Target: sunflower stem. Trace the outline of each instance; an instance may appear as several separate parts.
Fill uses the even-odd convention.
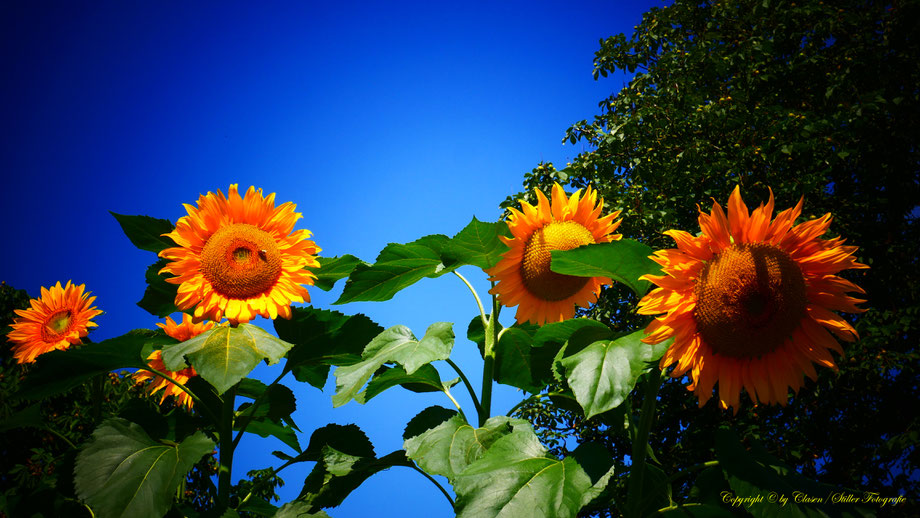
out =
[[[229,389],[221,396],[223,403],[219,432],[219,442],[220,462],[218,478],[218,514],[223,513],[229,506],[234,443],[232,433],[234,420],[236,385]]]
[[[640,516],[646,463],[648,448],[648,439],[654,419],[657,396],[661,383],[661,370],[655,365],[649,373],[645,386],[645,393],[640,415],[640,419],[636,434],[633,440],[632,465],[631,464],[625,516],[631,518]]]
[[[476,291],[468,280],[463,276],[455,270],[453,272],[468,288],[472,294],[476,301],[480,314],[483,326],[486,327],[488,322],[482,302]]]
[[[484,356],[481,398],[481,406],[479,414],[479,427],[484,426],[486,420],[490,417],[491,409],[491,400],[494,370],[495,352],[494,348],[498,338],[499,332],[498,320],[500,308],[497,297],[492,295],[492,311],[487,321],[486,320],[484,343]]]
[[[482,412],[482,408],[479,400],[469,380],[460,368],[448,357],[445,361],[457,372],[465,386],[472,400],[478,417]]]

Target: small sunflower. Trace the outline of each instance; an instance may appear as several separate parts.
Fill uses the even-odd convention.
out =
[[[866,293],[858,286],[835,275],[843,270],[867,268],[852,257],[858,247],[844,246],[841,238],[821,239],[833,219],[830,214],[794,226],[802,211],[803,199],[793,208],[781,212],[771,221],[775,202],[771,191],[768,203],[749,213],[737,186],[729,197],[727,217],[721,206],[714,201],[710,215],[700,211],[699,222],[702,232],[698,237],[677,229],[664,232],[675,240],[678,248],[657,251],[652,258],[663,267],[663,276],[642,276],[658,286],[639,302],[639,314],[652,315],[664,313],[647,326],[645,342],[653,344],[675,337],[659,364],[662,369],[677,362],[671,375],[676,378],[690,371],[693,383],[687,388],[696,392],[701,407],[710,399],[717,381],[721,408],[738,410],[742,387],[755,402],[787,404],[789,387],[796,393],[803,384],[803,375],[816,379],[813,363],[837,369],[829,350],[843,355],[843,350],[831,334],[844,341],[858,340],[857,331],[834,311],[855,313],[865,311],[855,305],[866,301],[847,296],[847,292]]]
[[[490,292],[497,295],[504,306],[519,305],[515,316],[518,322],[530,321],[537,324],[564,320],[575,316],[575,305],[586,307],[597,300],[601,286],[613,282],[607,277],[581,277],[559,274],[550,270],[552,250],[568,250],[584,245],[619,240],[621,236],[614,233],[621,221],[613,221],[620,215],[619,210],[601,218],[603,199],[597,200],[597,193],[589,185],[581,198],[581,189],[568,198],[559,183],[553,185],[551,203],[541,191],[535,190],[538,201],[537,208],[521,200],[522,212],[510,207],[511,216],[507,222],[513,238],[499,237],[510,248],[493,268],[486,270],[491,280],[498,282]]]
[[[191,410],[193,403],[191,397],[177,386],[171,382],[146,370],[138,370],[133,376],[136,384],[140,384],[149,379],[154,381],[147,388],[147,392],[151,395],[163,389],[163,393],[159,403],[164,403],[167,396],[174,396],[177,405],[182,405]],[[215,327],[215,322],[195,323],[190,315],[184,313],[182,323],[177,325],[170,317],[166,317],[165,323],[157,323],[157,326],[163,329],[167,335],[181,342],[188,340],[203,333]],[[162,351],[156,349],[147,358],[148,364],[151,368],[164,373],[183,384],[196,375],[194,368],[190,367],[174,372],[167,370],[162,358]]]
[[[85,285],[73,285],[69,280],[63,288],[59,281],[49,289],[41,287],[41,298],[30,300],[31,308],[23,310],[17,309],[15,311],[19,318],[15,318],[11,331],[7,336],[8,340],[14,343],[13,350],[14,356],[18,363],[32,363],[40,355],[53,350],[64,350],[75,344],[81,343],[81,338],[87,336],[89,328],[98,326],[90,320],[103,312],[91,306],[95,298],[85,291]]]
[[[226,318],[234,323],[247,322],[259,315],[273,319],[279,315],[291,319],[290,303],[310,301],[305,285],[312,285],[316,275],[303,268],[320,266],[315,256],[321,249],[308,239],[311,234],[307,229],[293,230],[294,224],[301,216],[290,201],[275,208],[275,193],[263,197],[261,189],[249,188],[244,197],[239,196],[237,184],[231,184],[228,198],[220,190],[199,197],[198,208],[185,204],[188,215],[180,218],[174,231],[164,235],[174,240],[179,246],[161,251],[159,255],[172,261],[159,271],[176,275],[166,281],[179,285],[175,303],[182,312],[193,308],[195,321],[206,319],[217,321]]]

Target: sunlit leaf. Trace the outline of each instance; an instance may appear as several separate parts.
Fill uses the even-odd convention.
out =
[[[75,472],[75,484],[77,493],[93,510],[95,516],[101,518],[117,517],[134,518],[161,518],[169,508],[179,485],[193,465],[203,456],[212,451],[214,444],[203,432],[198,432],[177,444],[153,440],[139,425],[117,418],[106,420],[93,434],[93,439],[78,454]]]
[[[274,516],[274,518],[329,518],[328,514],[321,510],[314,512],[309,512],[314,506],[304,502],[295,500],[287,503],[280,508]]]
[[[473,216],[472,221],[462,230],[451,239],[444,254],[457,263],[474,265],[483,269],[492,268],[500,259],[502,254],[508,250],[508,246],[500,241],[499,236],[510,237],[510,232],[506,223],[502,221],[496,222],[482,222]]]
[[[308,267],[316,276],[314,286],[325,291],[330,291],[338,280],[348,277],[357,265],[365,263],[353,255],[347,254],[340,257],[317,257],[320,267]]]
[[[565,369],[565,376],[587,418],[599,414],[618,406],[630,393],[649,362],[660,358],[670,342],[653,345],[645,344],[641,340],[646,334],[641,330],[614,340],[603,340],[595,342],[574,355],[563,358],[561,363]]]
[[[530,430],[530,424],[526,421],[498,415],[487,420],[482,428],[475,428],[467,423],[458,415],[454,416],[437,426],[406,440],[404,446],[408,457],[416,462],[426,472],[445,476],[452,480],[472,463],[479,459],[486,450],[498,439],[519,429]]]
[[[383,301],[391,299],[398,291],[426,277],[436,277],[450,271],[449,265],[445,265],[441,255],[449,240],[446,236],[438,234],[423,237],[408,244],[391,243],[384,248],[373,265],[357,264],[348,279],[342,294],[335,304],[341,304],[357,301]]]
[[[63,351],[52,351],[41,355],[30,369],[17,397],[29,399],[38,399],[66,391],[83,383],[94,376],[122,368],[143,368],[147,366],[143,356],[143,350],[177,343],[160,330],[137,329],[121,336],[97,343],[74,347]]]
[[[412,374],[423,365],[438,360],[443,360],[449,357],[454,339],[451,323],[441,322],[430,326],[421,340],[417,340],[408,328],[400,325],[392,327],[379,334],[366,346],[360,363],[339,367],[335,370],[336,384],[336,392],[332,398],[334,406],[340,406],[355,398],[363,386],[384,363],[394,362],[403,366],[407,374]]]
[[[638,278],[646,274],[658,274],[661,270],[660,266],[649,258],[654,251],[646,245],[630,239],[622,239],[613,242],[588,245],[565,251],[556,250],[552,251],[551,271],[569,275],[588,277],[600,276],[607,277],[625,284],[640,297],[648,291],[650,283]]]
[[[561,461],[551,457],[531,430],[518,430],[500,438],[477,460],[455,477],[453,484],[458,496],[456,506],[458,518],[518,517],[523,518],[558,518],[575,517],[580,509],[598,495],[606,484],[611,474],[609,469],[601,475],[594,473],[594,477],[583,469],[575,457],[567,457]]]
[[[122,215],[109,211],[116,219],[127,237],[139,249],[158,253],[164,249],[177,246],[170,238],[162,235],[173,231],[176,227],[168,220],[141,215]]]
[[[237,327],[222,325],[186,341],[163,349],[163,358],[166,368],[172,371],[177,371],[186,367],[186,360],[193,366],[198,374],[212,385],[221,395],[247,375],[264,359],[270,364],[274,364],[285,355],[292,345],[270,334],[255,325],[241,324]]]
[[[350,365],[361,361],[361,354],[368,343],[383,331],[381,327],[363,314],[345,315],[337,311],[321,310],[310,306],[301,308],[294,308],[291,320],[279,319],[274,320],[275,330],[282,339],[295,345],[288,353],[284,369],[292,371],[298,381],[307,382],[320,389],[324,387],[331,365]]]

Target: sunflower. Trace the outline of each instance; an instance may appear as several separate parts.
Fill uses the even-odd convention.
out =
[[[133,376],[136,384],[140,384],[149,379],[154,380],[147,388],[148,394],[154,394],[163,388],[164,391],[160,400],[161,405],[167,397],[171,395],[175,397],[177,405],[183,405],[190,410],[193,404],[191,397],[172,382],[145,370],[138,370]],[[166,317],[165,323],[157,323],[157,326],[163,329],[167,335],[181,342],[188,340],[216,326],[214,322],[195,323],[190,315],[184,313],[182,323],[177,325],[170,317]],[[174,372],[167,370],[162,358],[162,351],[156,349],[147,358],[148,364],[151,368],[164,373],[183,384],[196,375],[194,368],[190,367]]]
[[[538,201],[537,208],[521,200],[522,212],[510,207],[511,215],[507,223],[513,238],[499,237],[510,248],[493,268],[486,270],[492,281],[497,283],[490,292],[498,296],[501,303],[506,306],[519,305],[515,316],[518,322],[530,321],[536,324],[565,320],[574,316],[576,305],[585,307],[596,301],[602,285],[612,283],[608,277],[581,277],[559,274],[550,270],[552,250],[568,250],[584,245],[619,240],[622,236],[613,233],[621,222],[613,220],[621,214],[618,210],[601,218],[603,199],[597,200],[597,193],[589,185],[581,198],[581,189],[568,198],[559,183],[553,185],[551,203],[541,191],[535,190]]]
[[[40,355],[53,350],[64,350],[75,344],[81,343],[81,338],[87,336],[89,328],[98,326],[90,320],[103,312],[91,306],[95,298],[85,291],[85,285],[73,285],[70,280],[63,288],[59,281],[49,289],[42,287],[40,299],[30,299],[31,308],[23,310],[15,309],[16,317],[6,338],[15,344],[13,348],[14,356],[18,363],[32,363]]]
[[[721,408],[738,410],[742,387],[755,402],[787,404],[789,387],[796,393],[803,384],[803,375],[816,379],[815,363],[837,370],[830,351],[844,352],[832,335],[849,342],[859,338],[855,329],[833,311],[863,312],[855,305],[866,301],[847,296],[848,292],[866,293],[858,286],[835,275],[843,270],[867,268],[852,257],[858,247],[845,245],[842,238],[820,239],[832,221],[831,214],[795,225],[804,201],[772,218],[774,203],[772,190],[768,202],[749,213],[737,186],[730,196],[727,215],[715,200],[710,215],[700,211],[699,222],[702,233],[697,237],[681,230],[670,230],[664,233],[674,239],[678,248],[656,251],[652,259],[662,266],[663,276],[647,275],[642,277],[658,286],[639,302],[639,314],[650,315],[664,313],[649,324],[644,341],[653,345],[673,337],[674,342],[659,362],[662,369],[677,362],[670,376],[679,377],[690,371],[693,382],[688,388],[698,395],[700,407],[709,400],[717,381]]]
[[[195,321],[227,319],[234,323],[247,322],[259,315],[273,319],[279,315],[291,319],[290,303],[310,301],[305,285],[312,285],[316,275],[303,268],[320,266],[314,255],[321,249],[308,239],[312,233],[305,229],[293,231],[294,224],[301,216],[290,201],[275,208],[273,193],[263,198],[261,189],[249,188],[244,197],[239,196],[237,184],[231,184],[228,198],[220,191],[199,197],[198,208],[185,204],[188,215],[180,218],[174,231],[165,234],[180,246],[161,251],[159,255],[172,261],[159,271],[174,274],[167,282],[179,285],[175,303],[182,312],[193,308]]]

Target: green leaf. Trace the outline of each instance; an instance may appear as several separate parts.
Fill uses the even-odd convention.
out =
[[[97,343],[78,346],[62,351],[51,351],[40,356],[30,370],[17,397],[29,399],[39,399],[66,391],[83,383],[94,376],[122,368],[143,368],[147,366],[142,355],[145,349],[177,343],[160,330],[139,329],[131,331],[124,335]]]
[[[661,270],[660,266],[649,258],[654,251],[646,245],[630,239],[622,239],[614,242],[587,245],[566,251],[552,250],[551,270],[562,274],[586,277],[607,277],[625,284],[641,298],[652,284],[638,278],[647,274],[659,274]]]
[[[430,325],[421,341],[417,340],[408,328],[400,325],[392,327],[379,334],[366,346],[360,363],[338,367],[335,372],[336,382],[336,392],[332,398],[334,406],[338,407],[355,398],[362,387],[384,363],[395,362],[403,366],[407,374],[412,374],[423,365],[438,360],[443,360],[449,357],[454,339],[451,323],[442,322]]]
[[[479,459],[486,450],[498,439],[517,430],[530,430],[530,425],[527,421],[503,416],[496,416],[487,420],[482,428],[475,428],[467,423],[457,414],[437,426],[406,440],[404,446],[407,456],[418,464],[425,471],[430,474],[442,475],[452,480],[472,463]]]
[[[171,238],[161,235],[172,232],[176,227],[168,220],[160,219],[142,215],[131,216],[118,214],[110,211],[120,225],[124,233],[135,246],[140,249],[157,253],[167,248],[176,247],[176,243]]]
[[[495,347],[495,360],[493,372],[493,379],[500,383],[516,387],[534,394],[540,392],[545,386],[540,377],[532,372],[532,337],[522,330],[512,327],[504,332]]]
[[[436,405],[427,408],[412,418],[406,426],[403,435],[404,441],[421,434],[440,425],[458,414],[457,410],[449,409]]]
[[[261,402],[253,413],[252,406],[240,407],[239,416],[266,417],[271,420],[276,421],[284,420],[292,424],[291,415],[296,409],[296,399],[292,391],[288,387],[279,384],[268,386],[259,381],[248,378],[243,378],[237,391],[237,395],[254,399],[261,398]]]
[[[301,452],[301,448],[295,430],[289,425],[271,419],[267,417],[256,417],[248,422],[245,429],[246,433],[253,433],[266,438],[272,436],[278,439],[297,452]],[[240,421],[234,422],[234,430],[241,430]]]
[[[575,517],[579,510],[601,492],[610,476],[609,471],[596,481],[588,474],[574,457],[567,457],[560,461],[550,456],[531,430],[520,430],[498,439],[480,458],[455,477],[453,484],[458,496],[456,506],[458,518],[518,517],[522,518],[545,517],[560,518]]]
[[[389,243],[381,252],[373,265],[357,264],[348,279],[342,294],[334,304],[341,304],[357,301],[383,301],[391,299],[398,291],[426,277],[437,277],[452,270],[442,260],[441,252],[447,247],[449,239],[443,235],[437,234],[423,237],[408,244]]]
[[[47,428],[41,414],[41,403],[36,403],[11,415],[0,422],[0,433],[9,430],[26,427],[39,428]]]
[[[669,342],[656,345],[645,344],[640,340],[645,337],[644,329],[611,341],[607,340],[597,341],[574,355],[563,358],[561,363],[565,369],[565,377],[588,418],[607,411],[618,406],[630,393],[649,362],[656,360],[665,352]]]
[[[347,315],[335,311],[321,310],[311,307],[294,308],[291,320],[279,319],[274,320],[275,330],[282,339],[295,345],[288,353],[285,370],[292,371],[297,381],[306,382],[320,389],[324,387],[331,365],[350,365],[361,361],[361,354],[368,343],[383,331],[381,327],[363,314]]]
[[[299,496],[295,501],[300,504],[300,509],[311,512],[315,512],[322,508],[337,506],[366,479],[376,473],[394,466],[413,466],[402,451],[397,451],[380,458],[376,458],[373,447],[363,432],[356,425],[329,425],[315,431],[306,450],[296,460],[312,460],[317,462],[313,469],[304,482],[304,486]]]
[[[251,324],[241,324],[237,327],[222,325],[184,342],[163,349],[163,358],[166,368],[172,371],[178,371],[185,367],[186,360],[193,366],[199,375],[215,387],[219,394],[223,393],[250,373],[264,357],[270,365],[275,363],[285,355],[292,345]]]
[[[313,506],[305,502],[295,500],[287,503],[280,508],[273,518],[329,518],[328,514],[321,510],[314,512],[310,512]]]
[[[365,390],[355,396],[356,401],[363,404],[387,389],[396,386],[401,386],[413,392],[439,392],[451,387],[458,382],[459,378],[445,382],[441,380],[438,371],[432,365],[428,364],[422,366],[412,374],[408,374],[401,366],[391,367],[383,367],[376,373],[368,384]]]
[[[214,442],[207,438],[203,432],[198,432],[178,444],[155,441],[138,425],[118,418],[113,418],[106,421],[93,432],[93,440],[78,453],[75,471],[75,482],[77,493],[92,509],[96,517],[160,518],[168,511],[180,483],[195,463],[214,448]]]
[[[860,516],[874,516],[873,509],[855,503],[833,502],[834,495],[855,495],[855,502],[862,501],[861,494],[835,486],[822,484],[808,479],[786,466],[770,455],[758,444],[753,445],[751,451],[745,449],[734,431],[719,428],[716,432],[716,456],[735,497],[749,500],[740,504],[756,518],[793,517],[831,517],[848,518]]]
[[[506,223],[502,221],[496,222],[482,222],[473,216],[472,221],[462,230],[451,239],[444,254],[459,264],[471,264],[483,269],[491,268],[501,259],[501,255],[508,250],[508,246],[501,242],[499,236],[511,237],[510,232]]]
[[[347,254],[340,257],[317,257],[320,267],[307,267],[307,269],[313,272],[316,276],[314,286],[325,291],[330,291],[338,280],[348,277],[358,264],[366,264],[355,256]]]
[[[161,275],[157,274],[168,263],[168,259],[161,259],[148,267],[145,273],[147,287],[142,299],[136,304],[149,313],[158,317],[163,318],[173,313],[179,311],[175,304],[178,287],[178,285],[166,282],[166,278],[172,276],[167,274]]]

